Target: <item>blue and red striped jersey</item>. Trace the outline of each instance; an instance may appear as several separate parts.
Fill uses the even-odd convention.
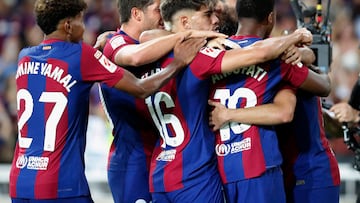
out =
[[[18,121],[19,135],[10,175],[10,196],[14,198],[45,199],[63,198],[70,197],[89,195],[89,190],[84,171],[84,162],[85,138],[88,119],[90,90],[93,84],[101,81],[112,87],[123,77],[123,70],[112,63],[99,51],[83,43],[72,43],[56,40],[46,40],[37,46],[23,49],[20,53],[16,77],[18,112]]]
[[[127,93],[107,86],[104,83],[101,87],[101,93],[105,109],[113,126],[113,132],[114,139],[110,149],[108,170],[128,170],[135,169],[148,171],[149,169],[151,156],[157,139],[159,138],[157,130],[152,121],[146,105],[143,99],[138,99]],[[116,53],[124,47],[130,44],[139,44],[139,42],[127,35],[124,31],[120,30],[111,38],[107,42],[104,48],[104,53],[110,60],[114,61]],[[138,67],[132,67],[126,68],[140,79],[145,74],[146,74],[151,64],[150,65]]]
[[[156,126],[161,136],[154,150],[150,168],[150,192],[168,192],[188,187],[194,186],[203,181],[207,181],[218,174],[216,166],[216,156],[214,151],[215,143],[215,137],[209,126],[207,101],[209,95],[210,75],[221,73],[221,62],[225,51],[216,50],[209,48],[203,48],[188,67],[183,70],[156,93],[146,99],[146,103]],[[163,68],[173,60],[173,53],[172,53],[159,62],[158,67]]]
[[[307,92],[299,90],[296,95],[297,97],[297,102],[293,122],[277,127],[280,148],[283,155],[284,162],[283,164],[285,185],[290,191],[292,187],[315,188],[333,186],[337,186],[340,184],[340,180],[338,164],[336,159],[325,135],[325,133],[321,108],[321,102],[319,98]]]
[[[282,159],[278,145],[276,134],[273,126],[248,125],[239,123],[231,122],[216,132],[216,152],[218,160],[218,167],[223,183],[227,183],[257,177],[263,174],[267,168],[278,166],[282,163]],[[287,81],[295,87],[299,87],[305,80],[308,74],[308,69],[285,64],[277,59],[264,63],[254,65],[240,69],[228,74],[212,75],[212,85],[210,93],[210,99],[217,100],[229,108],[245,108],[257,106],[272,102],[280,84],[283,81]],[[242,47],[247,46],[261,39],[255,36],[232,36],[230,39],[238,44]]]

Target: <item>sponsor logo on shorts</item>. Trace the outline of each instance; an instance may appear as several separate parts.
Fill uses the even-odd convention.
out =
[[[29,156],[29,157],[22,155],[18,157],[16,163],[16,167],[22,169],[26,167],[26,169],[37,170],[47,170],[48,165],[49,161],[49,158],[47,157]]]
[[[251,148],[251,138],[246,138],[239,142],[235,142],[227,144],[217,144],[215,148],[216,154],[219,156],[226,156],[229,154],[233,154],[248,150],[252,149]]]

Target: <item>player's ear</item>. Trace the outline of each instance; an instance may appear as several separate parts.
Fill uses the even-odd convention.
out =
[[[64,29],[66,33],[71,34],[72,32],[72,30],[71,19],[65,19],[64,24]]]
[[[191,29],[190,18],[189,20],[188,16],[184,15],[185,16],[180,16],[180,17],[179,19],[182,26],[183,27],[186,29]]]
[[[139,9],[135,7],[131,8],[131,18],[135,19],[137,21],[141,21],[142,19],[142,10]]]
[[[268,23],[270,24],[274,24],[275,20],[275,14],[276,13],[272,12],[268,15]]]

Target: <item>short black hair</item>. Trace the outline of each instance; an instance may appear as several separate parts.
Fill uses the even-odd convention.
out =
[[[274,0],[237,0],[236,6],[236,10],[238,17],[238,19],[245,18],[251,18],[255,19],[259,22],[260,22],[266,19],[270,13],[274,11],[274,8],[275,4]]]
[[[161,13],[163,20],[163,21],[170,22],[174,14],[178,11],[185,9],[189,9],[197,11],[200,10],[201,6],[206,6],[211,8],[215,7],[217,0],[162,0],[160,7]]]
[[[84,0],[36,0],[34,10],[36,18],[37,23],[42,30],[45,34],[49,34],[55,31],[59,22],[64,19],[70,17],[75,17],[87,8],[87,6]]]
[[[117,1],[118,11],[119,11],[121,24],[129,21],[131,17],[131,9],[135,7],[140,9],[142,10],[148,6],[154,3],[154,0],[119,0]]]

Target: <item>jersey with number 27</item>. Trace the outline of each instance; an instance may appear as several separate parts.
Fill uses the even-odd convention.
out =
[[[216,145],[215,150],[217,155],[219,171],[224,184],[260,176],[265,172],[267,168],[277,167],[282,163],[282,159],[278,145],[276,134],[272,126],[250,125],[232,122],[222,127],[216,134]],[[276,59],[271,61],[242,68],[227,74],[223,74],[212,76],[212,86],[210,94],[210,99],[217,100],[229,108],[245,108],[252,107],[272,102],[281,81],[287,81],[295,87],[299,87],[305,80],[308,74],[308,68],[284,64],[280,60]],[[242,47],[247,46],[261,39],[255,36],[233,36],[229,39],[239,44]]]
[[[56,40],[46,40],[37,46],[24,49],[20,52],[16,77],[17,90],[18,122],[19,134],[10,175],[10,196],[14,198],[49,199],[85,196],[89,195],[89,189],[84,172],[84,160],[85,140],[88,118],[90,89],[95,82],[103,81],[110,86],[114,86],[123,76],[123,70],[112,63],[99,51],[83,43],[72,43]]]

